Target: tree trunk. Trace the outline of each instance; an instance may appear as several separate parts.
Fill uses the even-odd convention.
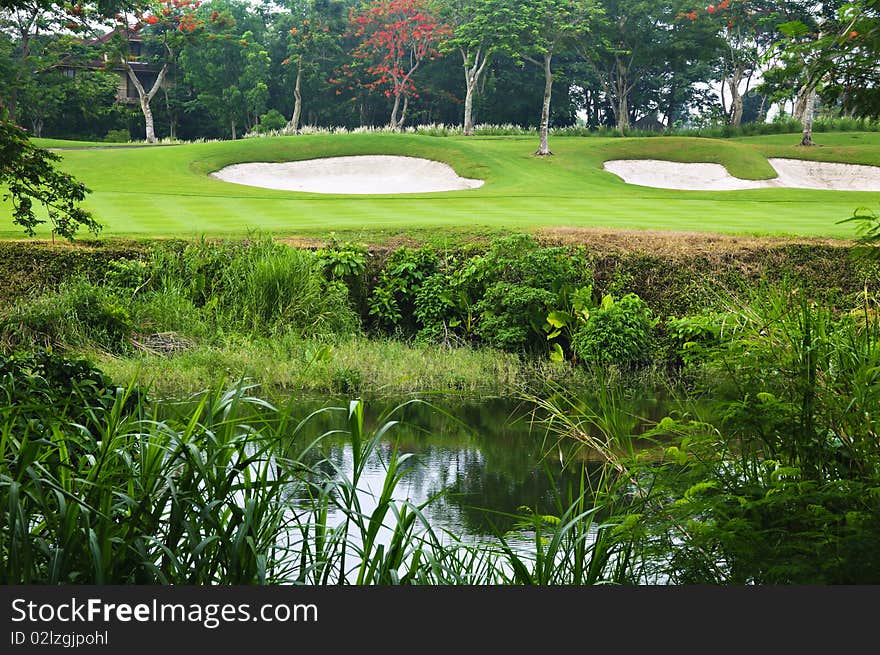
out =
[[[36,118],[32,120],[33,136],[40,139],[41,135],[43,126],[43,118]]]
[[[12,123],[17,123],[17,108],[18,102],[17,95],[17,89],[14,85],[10,92],[8,103],[6,106],[9,114],[9,118]]]
[[[803,124],[805,120],[807,107],[811,97],[815,92],[815,84],[811,87],[806,83],[798,89],[794,106],[792,117]]]
[[[145,122],[145,136],[147,143],[154,143],[157,141],[154,129],[154,121],[148,98],[145,95],[140,98],[140,106]]]
[[[816,96],[816,92],[814,87],[808,95],[805,101],[804,106],[802,122],[803,128],[800,146],[814,146],[812,138],[814,113]]]
[[[392,130],[397,131],[398,129],[398,114],[400,106],[400,95],[395,93],[395,97],[389,124],[389,126]]]
[[[163,91],[166,107],[166,111],[169,118],[169,137],[172,141],[176,139],[176,126],[177,120],[176,115],[172,113],[168,92],[167,87],[163,87]]]
[[[728,85],[731,95],[731,103],[730,126],[737,127],[740,125],[743,113],[743,99],[738,88],[744,75],[744,70],[739,65],[734,71],[731,77],[728,81]]]
[[[464,106],[463,131],[463,136],[474,136],[473,114],[472,116],[473,97],[476,84],[474,80],[466,68],[465,76],[466,80],[466,92]]]
[[[459,49],[463,60],[463,65],[465,74],[466,90],[464,109],[463,132],[463,136],[474,136],[473,100],[478,84],[485,69],[488,58],[483,56],[482,49],[478,49],[474,57],[473,63],[469,66],[469,52],[463,49]]]
[[[302,74],[302,58],[300,57],[298,64],[297,73],[294,90],[294,95],[295,103],[292,117],[288,123],[287,128],[287,132],[297,134],[299,131],[302,108],[301,82]]]
[[[402,131],[404,123],[405,123],[408,106],[408,96],[405,95],[403,105],[401,109],[400,116],[397,125],[395,129],[398,131]]]
[[[231,136],[232,140],[236,140],[237,138],[236,123],[235,119],[231,120]]]
[[[540,143],[539,148],[534,154],[537,156],[548,156],[553,154],[549,148],[549,118],[553,78],[551,67],[552,52],[544,53],[543,61],[543,65],[545,80],[545,85],[541,116],[540,131]]]
[[[628,109],[628,99],[626,93],[622,93],[617,97],[616,114],[618,131],[622,137],[630,130],[630,125]]]
[[[628,105],[627,72],[624,62],[617,58],[616,63],[617,70],[616,83],[616,117],[618,130],[621,136],[624,136],[630,128]]]
[[[666,130],[671,130],[674,125],[674,118],[675,116],[677,85],[672,83],[669,93],[669,100],[666,115],[667,115],[666,126]]]
[[[15,123],[17,121],[18,99],[18,87],[21,77],[21,71],[25,69],[30,52],[29,44],[30,40],[30,32],[38,16],[34,14],[33,19],[29,21],[26,27],[22,27],[19,31],[21,55],[21,69],[17,70],[15,73],[7,107],[11,122]]]
[[[169,66],[167,61],[163,66],[149,92],[146,92],[136,74],[125,57],[122,57],[122,62],[127,72],[128,76],[135,88],[138,94],[140,107],[145,121],[145,134],[147,143],[155,143],[157,139],[155,135],[152,111],[149,104],[157,92],[162,85]]]

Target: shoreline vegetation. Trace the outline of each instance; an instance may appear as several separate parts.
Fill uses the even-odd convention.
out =
[[[453,243],[375,234],[369,245],[343,240],[335,233],[324,239],[220,239],[106,240],[51,244],[37,241],[0,243],[6,284],[0,295],[0,341],[6,350],[34,344],[88,356],[123,385],[138,377],[162,394],[187,393],[245,378],[267,387],[308,393],[398,395],[428,390],[485,395],[536,391],[548,380],[582,387],[591,381],[571,347],[571,325],[556,326],[562,333],[552,340],[544,317],[555,310],[576,314],[571,295],[589,287],[589,304],[633,294],[643,300],[653,322],[651,351],[644,362],[659,375],[676,359],[668,321],[724,309],[727,304],[746,299],[759,285],[787,285],[828,301],[840,311],[854,310],[877,281],[877,263],[854,256],[860,249],[854,241],[558,228],[529,235],[486,236],[458,235]],[[499,291],[525,293],[518,315],[503,316],[506,309],[481,293],[495,284]],[[304,299],[299,309],[285,299],[310,294],[313,303],[335,297],[335,304],[312,317]],[[498,337],[497,333],[531,320],[527,333]],[[492,334],[479,332],[479,309],[484,320],[495,321]],[[456,279],[475,262],[487,270],[470,272],[471,281]],[[284,324],[301,319],[313,325],[289,331]],[[245,279],[256,265],[266,279]],[[291,263],[302,268],[297,275],[283,272]],[[554,342],[565,352],[551,361]],[[224,310],[213,297],[226,292]],[[423,304],[421,321],[415,317],[417,300]],[[454,293],[470,296],[451,301]]]
[[[6,284],[0,303],[0,390],[8,402],[0,407],[0,582],[31,584],[609,584],[865,584],[880,581],[876,541],[880,528],[880,452],[874,415],[880,391],[880,322],[875,293],[880,263],[851,244],[682,236],[676,244],[665,234],[618,235],[620,249],[564,229],[552,241],[521,233],[439,246],[430,243],[373,247],[332,237],[307,249],[268,239],[76,243],[72,245],[0,242]],[[435,529],[429,517],[437,498],[415,506],[395,491],[418,461],[394,448],[394,411],[365,428],[364,401],[414,391],[510,395],[533,407],[542,444],[579,469],[580,484],[555,491],[553,512],[522,506],[492,538],[469,542]],[[350,401],[305,417],[290,412],[292,399],[313,391]],[[658,385],[667,393],[665,416],[648,421],[631,415],[629,398],[656,395]],[[383,453],[385,481],[368,501],[361,496],[362,475],[379,448]],[[331,433],[349,439],[352,469],[320,455],[320,443]],[[328,412],[342,417],[347,427],[326,432],[317,417]],[[578,450],[591,452],[589,471]]]

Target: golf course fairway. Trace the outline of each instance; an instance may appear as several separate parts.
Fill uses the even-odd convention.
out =
[[[682,191],[630,185],[602,168],[605,160],[652,159],[680,162],[720,163],[735,177],[757,180],[775,177],[767,158],[803,159],[880,166],[880,133],[817,133],[817,148],[797,147],[798,134],[723,140],[691,137],[606,138],[594,137],[551,137],[552,157],[534,157],[535,137],[435,137],[413,134],[306,135],[143,147],[92,148],[81,142],[66,150],[63,141],[35,142],[59,149],[60,167],[92,189],[84,205],[104,227],[101,236],[137,238],[211,236],[234,237],[259,232],[276,236],[325,236],[330,232],[406,232],[411,230],[522,231],[554,227],[589,227],[780,236],[851,238],[856,233],[852,223],[838,224],[859,208],[880,209],[880,192],[769,188],[728,191]],[[486,182],[479,188],[446,192],[375,195],[322,194],[267,189],[222,181],[209,176],[227,165],[251,162],[281,162],[358,155],[402,155],[448,163],[459,176]],[[11,222],[8,216],[0,225],[0,238],[23,238],[23,232]],[[45,226],[36,236],[46,239],[50,233]]]

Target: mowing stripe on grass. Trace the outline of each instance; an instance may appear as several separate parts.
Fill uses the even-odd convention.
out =
[[[853,224],[836,224],[859,207],[880,207],[880,193],[774,189],[715,192],[679,191],[632,186],[602,169],[604,160],[619,158],[663,158],[678,161],[709,161],[722,164],[739,177],[758,180],[774,175],[766,156],[880,165],[880,135],[818,134],[822,147],[807,149],[780,144],[796,142],[792,134],[734,140],[677,137],[619,138],[555,137],[552,158],[534,158],[532,138],[441,138],[417,135],[366,134],[281,137],[160,147],[62,151],[62,167],[93,189],[85,204],[104,226],[103,236],[244,236],[255,230],[281,237],[297,235],[326,236],[329,231],[478,228],[526,231],[549,226],[600,227],[846,238],[854,236]],[[250,161],[284,161],[357,154],[399,154],[450,163],[460,176],[486,180],[484,187],[464,191],[390,196],[346,196],[278,191],[225,183],[207,176],[227,164]],[[8,220],[0,225],[1,238],[20,238],[21,232]],[[38,236],[48,237],[46,228]]]

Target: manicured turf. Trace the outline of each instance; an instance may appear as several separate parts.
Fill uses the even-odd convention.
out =
[[[534,137],[443,138],[414,135],[364,134],[285,137],[142,148],[62,150],[62,167],[92,188],[86,205],[105,226],[102,237],[242,236],[256,230],[278,236],[327,236],[332,230],[341,233],[421,230],[490,232],[567,226],[834,237],[853,237],[853,224],[836,224],[860,207],[880,208],[880,193],[773,189],[715,192],[673,191],[628,185],[601,168],[605,159],[644,158],[721,162],[736,176],[760,180],[775,175],[765,157],[777,156],[880,165],[880,133],[824,133],[815,135],[822,148],[797,148],[798,135],[777,135],[729,140],[672,137],[628,138],[552,137],[553,158],[536,158]],[[208,177],[208,173],[231,163],[254,161],[281,161],[357,154],[400,154],[446,161],[462,176],[487,180],[481,189],[443,193],[366,196],[325,195],[269,190],[221,182]],[[0,225],[0,238],[21,238],[8,216]]]

